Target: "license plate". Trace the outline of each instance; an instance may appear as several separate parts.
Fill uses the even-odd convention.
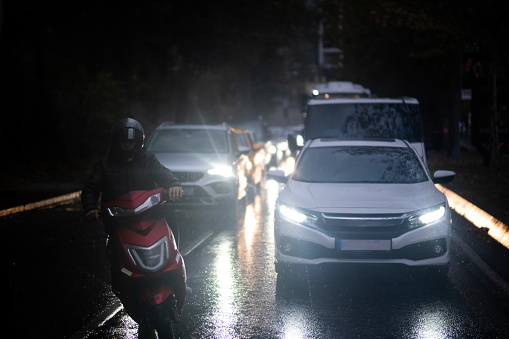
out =
[[[183,187],[183,196],[192,196],[194,193],[194,188],[192,187]]]
[[[360,240],[340,239],[336,239],[336,249],[342,251],[386,251],[391,250],[391,240]]]

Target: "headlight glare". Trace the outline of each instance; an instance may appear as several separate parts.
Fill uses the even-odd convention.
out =
[[[409,218],[409,227],[412,228],[421,227],[439,220],[445,215],[445,205],[444,204],[420,211],[415,214]]]
[[[233,170],[232,166],[219,166],[221,167],[217,167],[209,169],[207,172],[209,175],[213,175],[227,177],[232,177],[233,175]]]
[[[310,226],[315,225],[318,219],[315,215],[296,209],[291,206],[282,204],[279,208],[280,214],[285,218],[296,223],[302,224]]]

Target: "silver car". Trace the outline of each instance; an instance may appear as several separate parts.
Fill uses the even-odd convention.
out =
[[[400,264],[410,266],[431,266],[443,272],[447,272],[450,259],[450,250],[452,219],[446,196],[435,187],[435,183],[446,183],[454,178],[454,171],[437,171],[432,179],[422,160],[409,142],[393,139],[367,140],[344,140],[323,138],[307,142],[297,160],[294,173],[286,177],[283,171],[268,171],[268,178],[286,184],[276,201],[274,228],[276,250],[275,257],[278,274],[293,265],[316,265],[328,263],[343,263]]]
[[[184,191],[183,198],[175,204],[177,208],[196,209],[208,208],[235,215],[245,205],[245,200],[247,184],[246,169],[248,161],[246,155],[239,151],[236,138],[231,127],[225,124],[211,125],[203,125],[163,123],[154,130],[147,143],[147,150],[153,152],[161,163],[172,171],[181,181]]]

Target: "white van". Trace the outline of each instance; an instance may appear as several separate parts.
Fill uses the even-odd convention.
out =
[[[352,139],[359,138],[394,138],[408,141],[427,166],[422,124],[419,107],[419,102],[414,98],[404,97],[399,99],[379,98],[342,98],[325,100],[321,99],[313,99],[309,100],[306,111],[302,136],[305,141],[320,138]],[[296,136],[289,136],[289,146],[292,151],[299,148],[296,142]]]

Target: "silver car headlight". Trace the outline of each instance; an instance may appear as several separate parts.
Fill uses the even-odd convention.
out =
[[[318,220],[317,216],[313,214],[301,209],[297,209],[293,206],[284,204],[279,204],[279,212],[282,217],[290,221],[300,224],[308,226],[315,227]]]
[[[430,224],[439,220],[444,217],[446,209],[445,204],[438,205],[427,209],[418,211],[412,214],[409,218],[409,226],[411,229],[424,226]]]
[[[234,176],[233,167],[231,166],[219,166],[207,170],[207,173],[210,175],[228,177],[232,177]]]
[[[148,247],[126,244],[125,247],[131,258],[134,264],[149,272],[153,272],[157,271],[162,268],[169,258],[169,249],[168,238],[165,236],[159,240],[159,241]]]

